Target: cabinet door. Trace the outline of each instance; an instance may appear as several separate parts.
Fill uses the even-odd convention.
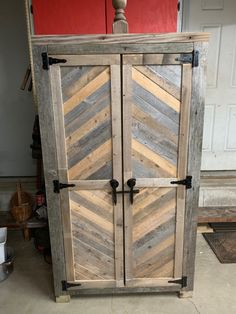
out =
[[[191,64],[180,65],[176,60],[179,55],[163,55],[159,54],[141,55],[127,55],[123,57],[123,91],[124,97],[123,101],[124,183],[125,190],[130,190],[127,182],[131,177],[136,179],[135,191],[140,193],[134,193],[133,205],[129,194],[125,194],[124,202],[125,224],[125,270],[127,286],[177,286],[168,282],[182,277],[183,237],[186,187],[182,185],[172,184],[172,181],[181,180],[186,177],[187,151],[191,74],[192,68]]]
[[[51,65],[50,70],[55,123],[57,137],[59,182],[75,185],[73,187],[61,189],[60,193],[63,224],[67,281],[80,284],[79,289],[92,288],[114,287],[123,285],[123,232],[122,199],[120,194],[117,195],[117,204],[113,205],[110,184],[110,180],[114,178],[119,181],[120,185],[117,190],[121,189],[122,168],[121,161],[121,130],[120,123],[121,119],[120,82],[120,55],[86,56],[55,56],[60,59],[66,58],[67,62],[59,65]]]

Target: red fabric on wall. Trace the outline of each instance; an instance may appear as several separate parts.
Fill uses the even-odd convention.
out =
[[[36,35],[63,34],[102,34],[106,33],[106,21],[105,6],[106,8],[105,0],[88,0],[84,1],[74,0],[33,0],[32,5],[33,3],[34,30]]]
[[[114,10],[112,6],[112,0],[88,0],[84,1],[74,0],[33,0],[33,10],[35,34],[85,34],[103,34],[112,32],[112,24],[114,16]],[[177,0],[127,0],[126,16],[129,24],[129,33],[148,33],[171,32],[175,32],[177,28]]]
[[[125,12],[126,17],[129,25],[129,33],[154,33],[173,32],[177,32],[177,17],[178,9],[177,11],[178,0],[127,0],[127,6]],[[114,11],[111,0],[107,0],[107,21],[108,33],[112,33],[112,24],[114,17]]]

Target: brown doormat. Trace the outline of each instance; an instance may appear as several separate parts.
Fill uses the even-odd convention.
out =
[[[236,232],[221,232],[216,233],[204,233],[203,235],[206,240],[218,259],[221,263],[236,263]]]

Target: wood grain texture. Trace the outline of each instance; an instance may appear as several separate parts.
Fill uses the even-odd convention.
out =
[[[234,206],[225,206],[219,207],[213,206],[210,206],[206,207],[199,207],[198,210],[198,223],[204,223],[223,222],[236,222],[236,207]]]
[[[38,108],[42,141],[42,145],[44,168],[45,183],[47,194],[47,203],[49,223],[50,238],[51,242],[53,270],[54,286],[55,296],[59,296],[67,294],[67,292],[62,291],[61,280],[66,280],[66,273],[64,252],[63,227],[60,206],[60,199],[59,194],[55,194],[53,191],[53,180],[58,180],[58,167],[56,137],[54,125],[54,119],[51,94],[50,72],[46,71],[42,69],[41,53],[47,51],[46,47],[42,46],[33,48],[34,70],[37,96],[38,98]]]
[[[210,33],[183,33],[176,33],[154,34],[128,34],[96,35],[92,35],[70,36],[49,36],[32,36],[32,43],[35,45],[46,45],[55,43],[59,45],[81,43],[93,44],[95,43],[107,45],[107,44],[124,43],[137,43],[141,44],[142,43],[146,44],[151,43],[187,43],[193,43],[196,41],[209,41]],[[182,51],[186,53],[187,49]]]
[[[193,188],[188,190],[186,200],[185,222],[184,241],[184,250],[183,271],[183,275],[188,277],[188,283],[186,288],[183,288],[184,291],[189,291],[193,290],[194,273],[195,263],[196,235],[197,231],[198,209],[199,190],[200,180],[200,172],[201,158],[202,142],[203,126],[204,108],[206,73],[206,59],[208,43],[195,43],[195,49],[199,50],[200,60],[200,66],[193,68],[192,77],[191,107],[190,112],[190,128],[189,133],[188,156],[187,174],[193,176]]]
[[[106,67],[101,73],[101,66],[90,68],[92,67],[81,66],[78,68],[72,68],[69,72],[68,70],[63,72],[62,80],[64,104],[66,143],[66,147],[68,160],[69,180],[88,179],[107,179],[112,177],[112,143],[111,139],[112,135],[111,106],[111,79],[110,68]],[[72,95],[70,85],[74,86]],[[67,91],[67,86],[69,87],[70,91]]]

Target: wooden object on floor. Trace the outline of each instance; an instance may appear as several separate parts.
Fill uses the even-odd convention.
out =
[[[200,234],[205,233],[213,233],[214,231],[210,226],[209,224],[204,224],[200,223],[202,224],[198,224],[197,233],[202,233]]]
[[[220,232],[209,234],[208,233],[204,234],[203,235],[209,245],[221,263],[236,263],[236,233],[235,231],[233,232]]]
[[[22,191],[21,183],[17,183],[17,192],[13,194],[13,195],[10,201],[10,211],[13,217],[16,221],[17,222],[23,222],[27,220],[32,214],[32,208],[33,202],[32,198],[30,194],[24,191]]]
[[[197,223],[204,99],[204,85],[207,42],[207,34],[180,34],[158,35],[121,35],[65,37],[52,37],[33,39],[34,66],[39,103],[39,111],[47,197],[53,265],[55,293],[56,297],[68,294],[146,292],[188,291],[193,290],[194,263]],[[65,61],[50,65],[46,63],[49,58]],[[193,175],[193,188],[185,189],[190,179]],[[192,52],[199,52],[199,61],[197,55]]]
[[[236,207],[234,206],[223,206],[219,207],[215,206],[211,206],[207,207],[199,207],[198,210],[198,223],[203,223],[230,222],[236,222]]]
[[[38,220],[38,219],[34,217],[23,222],[16,222],[13,218],[9,211],[5,212],[4,211],[0,211],[0,227],[6,227],[9,229],[20,229],[23,231],[23,235],[25,240],[30,240],[31,236],[31,234],[30,229],[35,228],[42,228],[47,226],[48,225],[47,222]]]

